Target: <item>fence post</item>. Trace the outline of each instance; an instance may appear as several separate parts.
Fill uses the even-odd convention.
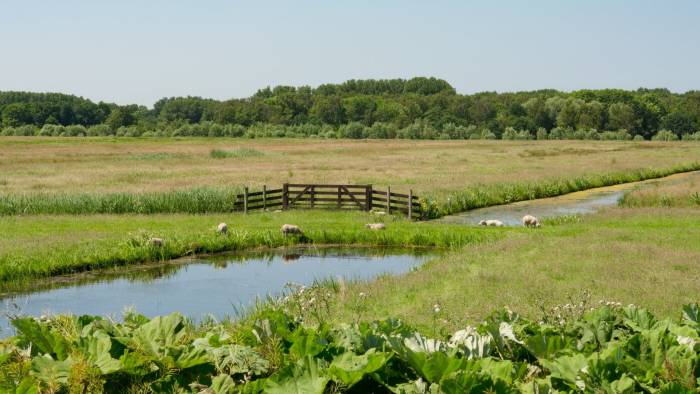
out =
[[[390,186],[387,186],[386,199],[386,212],[387,214],[391,214],[391,207],[390,202],[391,194],[391,190]]]
[[[408,200],[408,216],[409,220],[412,220],[412,214],[413,196],[412,189],[409,189]]]
[[[367,185],[366,188],[366,211],[371,211],[372,209],[372,185]]]
[[[263,200],[263,210],[266,210],[266,185],[263,185],[263,196],[262,194]]]
[[[337,192],[338,192],[337,197],[337,208],[340,209],[341,209],[342,193],[342,187],[339,186]]]
[[[248,208],[248,186],[244,187],[244,214],[247,214]]]
[[[282,208],[283,210],[287,210],[288,208],[288,183],[284,183],[283,185],[282,198]]]
[[[315,186],[311,186],[310,191],[310,202],[311,208],[314,208],[315,206]]]

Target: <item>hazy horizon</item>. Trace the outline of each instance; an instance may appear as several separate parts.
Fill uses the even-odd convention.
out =
[[[552,90],[665,88],[679,93],[700,88],[700,51],[696,50],[700,35],[700,2],[681,0],[664,3],[624,0],[612,2],[596,1],[581,3],[548,1],[526,4],[510,0],[499,3],[442,1],[433,3],[387,1],[338,4],[316,1],[251,3],[210,1],[195,4],[182,1],[154,1],[144,4],[131,0],[113,4],[73,0],[59,3],[44,3],[37,1],[9,2],[0,16],[0,35],[13,38],[0,42],[3,57],[0,90],[68,93],[99,101],[150,106],[162,97],[191,95],[217,99],[249,97],[262,87],[279,85],[310,86],[356,79],[386,79],[422,76],[446,79],[461,95],[485,91],[508,92],[548,89]]]

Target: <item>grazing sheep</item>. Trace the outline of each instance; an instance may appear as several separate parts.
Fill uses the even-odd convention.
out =
[[[294,234],[303,235],[303,233],[299,226],[288,224],[283,224],[280,230],[282,234],[286,236],[290,234]]]
[[[157,247],[162,247],[164,244],[164,240],[161,238],[150,238],[148,241],[150,245]]]
[[[477,224],[484,226],[490,226],[503,227],[504,225],[504,223],[503,222],[499,220],[495,220],[491,219],[492,220],[482,220]]]
[[[220,223],[217,227],[217,233],[222,234],[227,234],[228,230],[228,227],[226,223]]]
[[[522,222],[525,227],[532,227],[539,228],[541,225],[538,219],[538,218],[535,217],[531,215],[526,215],[522,218]]]
[[[384,223],[369,223],[364,226],[372,230],[384,230],[386,227]]]

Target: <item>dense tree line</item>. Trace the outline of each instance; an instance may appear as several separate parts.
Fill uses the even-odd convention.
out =
[[[677,94],[664,89],[641,89],[630,91],[616,89],[580,90],[568,93],[551,90],[508,93],[485,92],[469,95],[459,95],[447,81],[433,78],[382,80],[352,80],[339,84],[325,84],[316,88],[283,86],[261,89],[249,98],[221,101],[197,97],[162,98],[151,108],[135,105],[121,106],[88,100],[70,95],[50,93],[0,92],[0,112],[4,135],[161,135],[166,136],[193,135],[216,136],[286,136],[340,138],[432,138],[455,139],[478,138],[533,139],[593,138],[598,139],[650,139],[655,136],[664,139],[698,139],[700,128],[700,90]]]

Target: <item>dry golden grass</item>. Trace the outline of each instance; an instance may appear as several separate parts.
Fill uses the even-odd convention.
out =
[[[1,137],[0,142],[0,192],[109,191],[160,191],[199,186],[278,185],[284,182],[328,182],[389,184],[399,189],[412,188],[418,192],[433,192],[450,191],[473,184],[490,184],[566,177],[652,167],[658,168],[696,161],[700,155],[700,143],[569,141],[425,141],[403,140],[314,140],[286,139],[266,140],[191,138],[187,139],[69,138]],[[246,148],[262,152],[261,156],[214,158],[209,153],[214,149],[231,151]]]

